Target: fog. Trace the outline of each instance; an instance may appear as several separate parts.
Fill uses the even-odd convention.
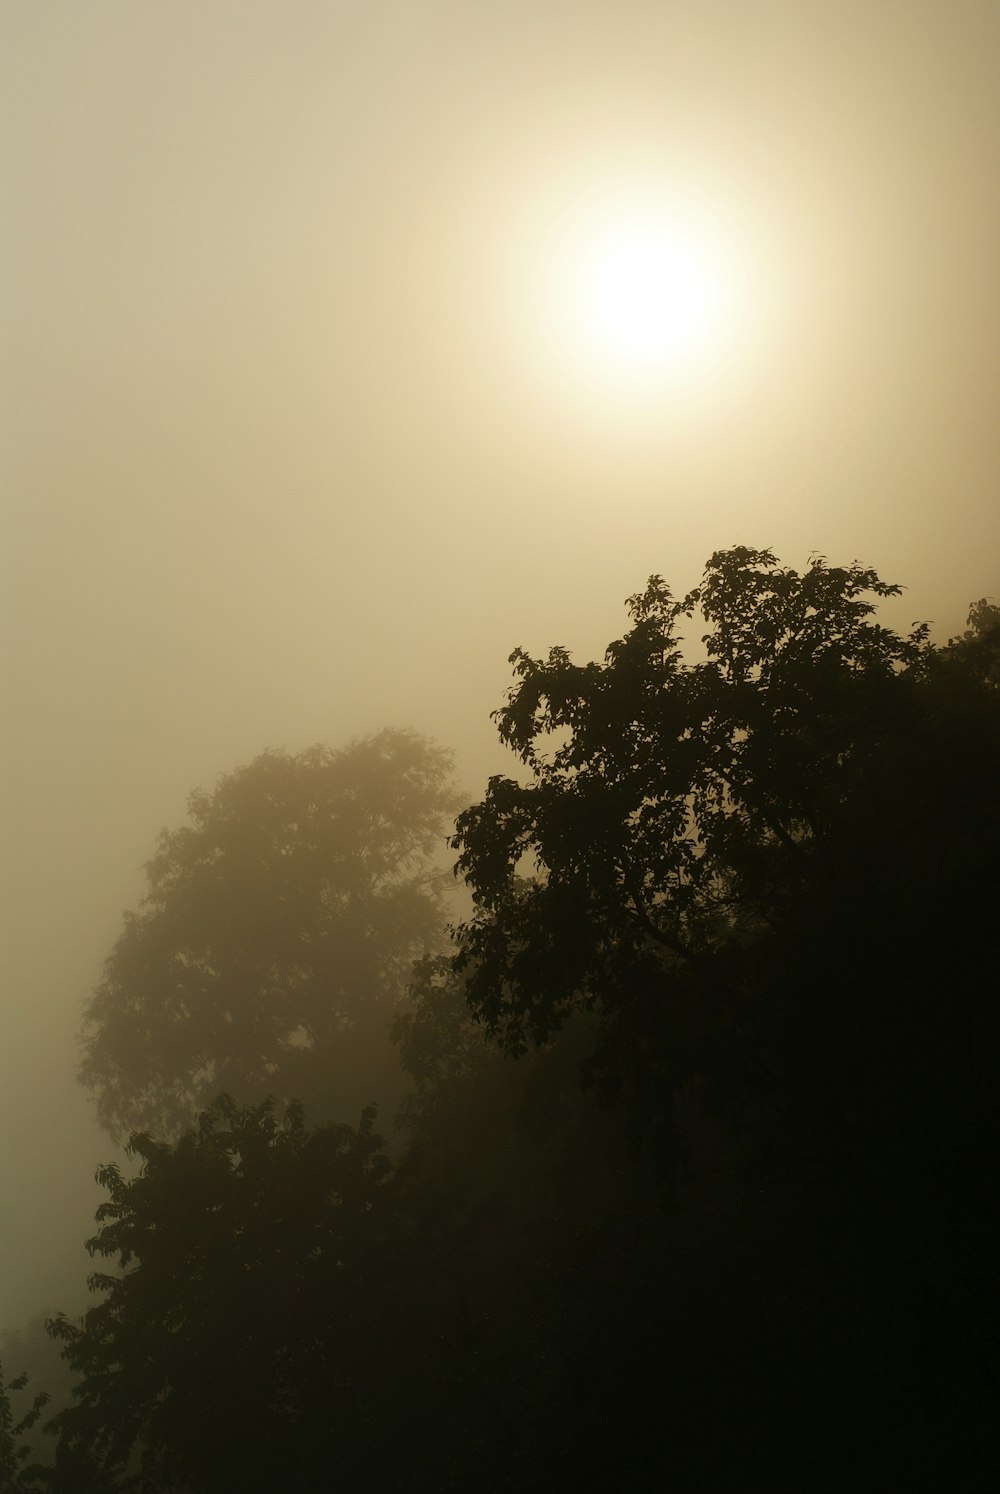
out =
[[[183,823],[187,794],[270,747],[336,746],[385,726],[414,728],[455,751],[458,781],[471,799],[507,762],[490,719],[510,680],[509,651],[560,644],[589,659],[623,631],[623,600],[659,571],[680,591],[695,583],[709,554],[732,543],[766,546],[797,567],[813,552],[872,565],[908,590],[886,609],[895,626],[930,618],[942,639],[962,627],[970,600],[998,593],[1000,97],[995,80],[1000,14],[992,0],[831,5],[771,0],[751,4],[448,0],[33,4],[10,0],[2,14],[4,546],[4,960],[0,1324],[83,1305],[96,1164],[116,1154],[74,1078],[80,1010],[142,886],[158,830]],[[716,367],[664,390],[613,390],[554,346],[537,301],[538,265],[561,214],[607,180],[646,174],[687,183],[733,223],[749,294],[737,338]]]

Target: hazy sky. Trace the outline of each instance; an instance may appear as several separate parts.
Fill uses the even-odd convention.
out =
[[[413,725],[453,748],[470,795],[504,764],[488,717],[507,685],[510,649],[561,643],[589,658],[623,630],[622,602],[655,570],[685,589],[714,548],[766,544],[797,566],[813,551],[872,564],[909,588],[892,620],[930,619],[954,633],[971,599],[1000,593],[1000,9],[995,0],[658,0],[2,0],[3,680],[4,921],[0,1225],[0,1326],[78,1302],[94,1205],[93,1165],[112,1154],[73,1081],[77,1021],[161,827],[182,821],[187,792],[270,747],[333,743],[384,725]],[[736,291],[724,332],[671,372],[616,381],[597,349],[578,347],[551,305],[592,212],[625,190],[695,205]]]

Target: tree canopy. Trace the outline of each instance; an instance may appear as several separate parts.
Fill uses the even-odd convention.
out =
[[[139,1175],[127,1179],[114,1164],[100,1168],[98,1178],[110,1195],[97,1213],[100,1228],[87,1249],[118,1269],[93,1273],[90,1285],[103,1299],[76,1325],[62,1316],[51,1325],[79,1379],[76,1404],[54,1418],[64,1458],[82,1454],[110,1484],[136,1466],[141,1490],[178,1486],[206,1494],[262,1488],[306,1490],[314,1486],[295,1470],[330,1462],[341,1426],[367,1422],[379,1395],[373,1367],[377,1290],[371,1283],[381,1216],[375,1205],[390,1172],[368,1111],[357,1128],[333,1125],[307,1130],[298,1106],[277,1119],[270,1104],[243,1109],[223,1095],[175,1146],[135,1134],[129,1148],[142,1161]]]
[[[731,1101],[766,1070],[819,1095],[795,1066],[809,1045],[831,1041],[844,1059],[876,1012],[895,1032],[900,1055],[918,1027],[928,1060],[925,1000],[913,990],[914,963],[921,966],[920,994],[956,965],[970,969],[981,956],[998,823],[995,790],[1000,718],[985,653],[991,618],[980,610],[962,647],[934,649],[924,623],[901,636],[875,619],[877,602],[901,591],[859,564],[837,568],[816,557],[803,574],[782,566],[771,552],[739,547],[712,555],[700,585],[678,600],[657,575],[628,605],[632,626],[599,663],[575,664],[563,647],[538,660],[519,649],[511,656],[517,681],[497,718],[499,733],[528,769],[528,781],[494,776],[484,799],[459,815],[454,845],[475,901],[456,958],[474,1013],[512,1054],[548,1040],[570,1013],[585,1008],[599,1017],[591,1069],[614,1091],[628,1090],[634,1112],[664,1118],[669,1094],[707,1072],[725,1075]],[[973,1051],[990,1051],[989,1014],[970,992]],[[680,625],[701,613],[701,653],[683,651]],[[922,899],[934,906],[933,920],[922,919]],[[909,989],[909,1023],[898,1005]]]
[[[935,647],[924,624],[893,632],[876,609],[900,591],[865,566],[784,568],[771,552],[740,547],[712,555],[700,585],[678,600],[658,576],[629,604],[629,628],[598,663],[514,651],[515,684],[495,720],[521,766],[458,816],[453,842],[474,902],[450,952],[434,945],[440,912],[430,850],[444,802],[444,760],[416,738],[389,733],[340,754],[268,755],[192,801],[193,827],[163,837],[143,909],[129,921],[91,1010],[91,1059],[109,1118],[146,1114],[174,1131],[132,1135],[137,1177],[104,1166],[91,1311],[52,1326],[78,1379],[76,1405],[59,1411],[53,1489],[72,1494],[223,1494],[278,1488],[301,1494],[329,1483],[431,1494],[534,1494],[575,1487],[841,1491],[849,1487],[986,1489],[996,1487],[1000,1228],[998,1038],[994,984],[1000,741],[1000,611],[977,602],[962,636]],[[322,1111],[368,1084],[364,1041],[388,1020],[412,1087],[391,1166],[366,1110],[359,1125],[306,1125],[302,1107],[243,1103],[254,1086],[317,1097]],[[184,1112],[231,1075],[244,1094],[218,1098],[178,1140]]]
[[[975,604],[963,636],[935,648],[923,623],[900,635],[878,620],[877,603],[900,592],[863,566],[831,567],[819,556],[800,574],[768,552],[740,547],[712,555],[699,586],[678,600],[658,576],[628,604],[631,626],[598,663],[575,664],[566,649],[511,655],[517,680],[495,720],[526,774],[490,779],[485,797],[458,816],[454,845],[475,903],[452,961],[476,1019],[508,1054],[545,1053],[586,1015],[593,1035],[582,1073],[628,1117],[634,1145],[660,1178],[669,1223],[660,1264],[663,1286],[647,1273],[641,1313],[626,1323],[621,1293],[611,1313],[621,1337],[611,1354],[631,1387],[615,1418],[624,1436],[633,1397],[658,1380],[672,1419],[670,1467],[693,1432],[679,1487],[730,1487],[735,1465],[708,1433],[721,1414],[739,1449],[740,1487],[842,1487],[841,1479],[890,1484],[900,1477],[897,1426],[906,1425],[908,1486],[982,1488],[997,1473],[996,1408],[1000,1033],[994,988],[1000,743],[1000,614],[988,603]],[[659,1314],[659,1335],[721,1400],[666,1371],[641,1327]],[[839,1472],[816,1454],[832,1404],[846,1430]],[[700,614],[692,642],[680,630]]]
[[[365,1083],[394,1066],[387,1032],[395,1004],[404,996],[413,959],[443,946],[442,872],[433,855],[443,848],[447,818],[455,806],[449,782],[450,756],[412,732],[386,731],[337,751],[319,745],[296,755],[270,751],[220,780],[214,792],[191,794],[189,826],[161,833],[157,853],[147,865],[148,889],[139,911],[130,914],[85,1014],[82,1081],[97,1094],[99,1119],[111,1130],[176,1134],[222,1090],[255,1102],[270,1094],[301,1098],[315,1115],[353,1118],[377,1093],[360,1091],[359,1059],[365,1059]]]

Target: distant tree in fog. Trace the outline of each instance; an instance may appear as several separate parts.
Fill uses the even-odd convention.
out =
[[[157,852],[147,866],[148,891],[138,911],[126,914],[124,928],[86,1011],[81,1081],[96,1094],[100,1121],[116,1134],[138,1129],[175,1136],[222,1090],[254,1102],[269,1094],[303,1099],[315,1117],[353,1119],[397,1070],[387,1028],[405,992],[413,960],[443,945],[442,873],[432,860],[456,806],[449,781],[451,756],[410,731],[384,731],[336,751],[319,745],[297,755],[271,751],[221,779],[214,793],[196,792],[190,798],[191,825],[161,834]]]

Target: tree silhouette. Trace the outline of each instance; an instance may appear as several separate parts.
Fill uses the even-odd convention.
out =
[[[770,552],[738,548],[713,555],[700,585],[678,602],[658,577],[629,603],[630,627],[599,664],[513,654],[517,680],[497,724],[524,767],[459,816],[453,843],[474,904],[450,957],[427,940],[391,1025],[414,1091],[403,1111],[408,1145],[391,1170],[370,1125],[305,1127],[301,1111],[219,1101],[176,1143],[133,1136],[140,1176],[101,1169],[109,1194],[91,1250],[119,1266],[91,1283],[102,1299],[79,1325],[55,1324],[79,1381],[77,1406],[58,1415],[57,1489],[206,1493],[344,1486],[528,1494],[579,1485],[836,1492],[849,1487],[991,1489],[1000,1470],[995,1394],[1000,1360],[1000,1121],[994,963],[1000,709],[997,609],[976,603],[963,636],[936,648],[922,625],[901,636],[878,622],[877,603],[899,591],[862,566],[784,569]],[[323,1099],[335,1051],[356,1052],[349,994],[402,986],[411,909],[438,911],[420,871],[378,851],[380,820],[348,793],[272,792],[299,764],[269,756],[196,801],[194,829],[165,837],[131,955],[113,954],[105,987],[126,1024],[129,989],[144,993],[149,1032],[173,977],[188,1007],[163,1021],[196,1032],[220,1009],[237,1058],[205,1042],[206,1084],[228,1073],[293,1092],[292,1063]],[[185,1047],[171,1069],[164,1113],[179,1116],[203,1079]],[[681,628],[700,613],[702,642],[682,647]],[[342,955],[359,927],[368,962]],[[288,1034],[293,1014],[317,1043]],[[235,1035],[246,1007],[247,1057]]]
[[[308,1131],[297,1106],[278,1121],[270,1105],[241,1109],[224,1095],[175,1146],[134,1134],[129,1149],[142,1161],[139,1175],[127,1180],[113,1164],[99,1169],[98,1178],[110,1195],[97,1216],[101,1226],[87,1249],[118,1266],[118,1273],[95,1272],[90,1286],[104,1298],[77,1325],[60,1316],[49,1326],[78,1376],[77,1403],[54,1418],[64,1460],[82,1459],[110,1481],[132,1469],[137,1455],[142,1489],[181,1486],[210,1494],[260,1488],[308,1490],[320,1470],[345,1458],[337,1440],[349,1427],[348,1445],[369,1422],[379,1392],[373,1362],[378,1353],[378,1266],[379,1196],[390,1173],[368,1111],[357,1128],[331,1125]]]
[[[875,600],[899,593],[863,567],[833,568],[817,558],[802,575],[780,566],[770,552],[738,548],[712,556],[701,585],[679,601],[657,576],[629,605],[632,627],[599,664],[575,665],[560,647],[543,660],[512,654],[518,681],[497,718],[500,735],[529,769],[529,782],[493,777],[484,800],[460,814],[454,843],[476,904],[456,959],[475,1015],[514,1054],[547,1039],[572,1010],[594,1010],[600,1022],[594,1066],[612,1088],[629,1087],[633,1104],[663,1111],[663,1095],[741,1048],[745,1077],[758,1081],[777,1056],[759,1028],[778,990],[876,984],[891,965],[901,979],[921,891],[932,872],[944,924],[934,938],[934,959],[954,960],[954,920],[975,927],[997,814],[991,765],[998,738],[996,699],[966,661],[931,647],[923,624],[903,638],[874,620]],[[676,627],[699,610],[707,623],[703,659],[686,660]],[[802,1006],[843,1016],[843,1004],[814,998]]]
[[[0,1365],[0,1494],[35,1494],[44,1488],[44,1469],[31,1461],[32,1451],[29,1443],[21,1440],[34,1428],[49,1397],[44,1392],[37,1394],[24,1414],[17,1418],[11,1399],[11,1394],[24,1390],[27,1384],[27,1375],[22,1374],[5,1384],[2,1367]]]
[[[594,1035],[582,1072],[629,1117],[634,1144],[655,1165],[671,1222],[659,1277],[630,1328],[619,1317],[616,1362],[629,1378],[618,1412],[624,1418],[633,1395],[631,1362],[663,1376],[641,1327],[655,1321],[691,1372],[668,1389],[684,1412],[672,1425],[679,1487],[730,1487],[734,1468],[709,1431],[723,1417],[741,1442],[740,1488],[839,1487],[866,1469],[868,1481],[924,1488],[986,1486],[997,1470],[995,1384],[1000,1332],[995,1266],[1000,1250],[998,1031],[994,990],[1000,742],[996,615],[979,604],[964,637],[937,649],[921,624],[902,637],[877,621],[876,603],[899,592],[863,566],[784,569],[770,552],[737,548],[711,556],[701,585],[677,601],[657,576],[629,605],[631,627],[599,663],[576,665],[562,647],[540,660],[514,652],[516,682],[497,718],[501,738],[520,756],[526,778],[493,777],[483,800],[460,814],[454,844],[475,903],[453,962],[474,1016],[509,1055],[545,1050],[585,1013]],[[679,625],[701,612],[702,651],[683,652]],[[839,1451],[818,1453],[831,1403],[838,1405]]]

